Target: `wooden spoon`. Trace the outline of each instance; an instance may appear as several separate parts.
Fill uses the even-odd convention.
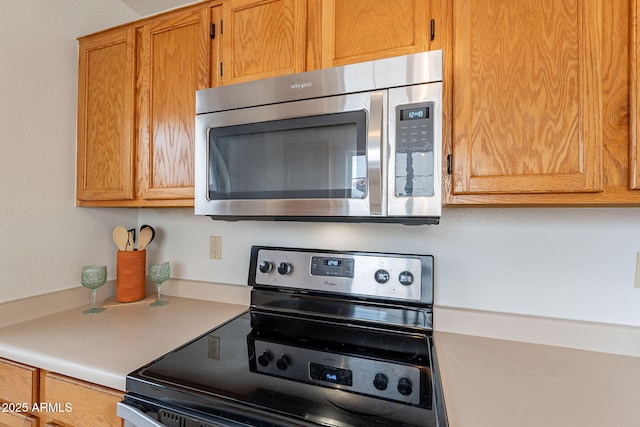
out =
[[[148,244],[152,241],[154,236],[154,232],[152,228],[148,226],[143,226],[140,230],[138,238],[138,250],[144,250]]]
[[[128,238],[128,232],[126,228],[122,226],[114,227],[113,234],[113,239],[116,245],[120,251],[125,251],[127,246]]]

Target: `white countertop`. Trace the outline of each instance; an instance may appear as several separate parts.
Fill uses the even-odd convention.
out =
[[[573,348],[475,336],[436,330],[434,334],[450,427],[563,427],[640,426],[640,411],[637,407],[637,398],[640,394],[640,357],[606,353]],[[0,357],[5,358],[123,391],[127,374],[245,311],[248,305],[217,302],[179,297],[166,297],[171,303],[161,307],[150,307],[147,302],[112,306],[95,315],[82,315],[86,305],[43,316],[0,328]],[[21,301],[19,307],[25,311],[30,301]],[[596,339],[599,334],[594,332],[591,339]]]
[[[246,310],[248,306],[176,297],[163,297],[171,302],[167,306],[151,307],[146,303],[123,304],[109,307],[104,312],[83,316],[82,311],[90,306],[82,306],[20,323],[0,328],[0,356],[29,365],[119,390],[124,391],[126,375],[133,371]]]
[[[439,363],[448,418],[451,427],[602,427],[606,426],[625,427],[640,427],[640,409],[637,404],[640,393],[640,358],[560,347],[441,332],[435,332],[435,345]]]

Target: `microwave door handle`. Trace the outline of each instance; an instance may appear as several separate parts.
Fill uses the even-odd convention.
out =
[[[367,138],[368,187],[369,193],[370,215],[383,215],[383,201],[382,158],[383,154],[382,149],[383,115],[383,92],[376,92],[371,94],[370,103],[370,119]]]

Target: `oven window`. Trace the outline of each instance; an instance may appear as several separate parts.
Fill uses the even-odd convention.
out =
[[[366,111],[353,111],[349,112],[214,128],[209,130],[209,198],[213,200],[238,199],[283,199],[318,198],[363,199],[367,194],[366,157]]]

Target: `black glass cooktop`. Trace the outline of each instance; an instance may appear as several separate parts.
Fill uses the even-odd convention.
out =
[[[192,341],[129,375],[127,379],[128,397],[142,397],[205,419],[209,416],[221,417],[239,425],[272,426],[414,426],[431,427],[447,425],[440,407],[442,398],[430,335],[407,334],[308,320],[272,317],[246,313]],[[258,326],[270,325],[266,330]]]

